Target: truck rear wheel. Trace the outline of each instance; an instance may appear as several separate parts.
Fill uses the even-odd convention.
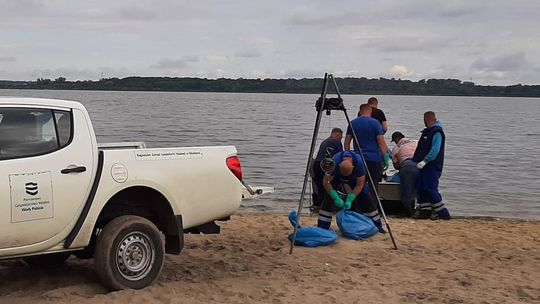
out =
[[[105,285],[113,290],[119,290],[128,288],[137,289],[143,288],[151,284],[159,275],[164,262],[164,246],[160,231],[157,228],[153,223],[146,219],[138,216],[126,215],[114,219],[107,224],[100,234],[97,240],[94,255],[94,262],[96,273]]]

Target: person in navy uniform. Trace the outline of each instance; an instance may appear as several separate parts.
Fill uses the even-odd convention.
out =
[[[378,228],[380,233],[385,233],[381,221],[377,206],[370,193],[368,184],[365,179],[366,171],[360,155],[352,151],[344,151],[336,154],[333,158],[335,165],[332,171],[327,172],[323,180],[323,186],[327,193],[324,198],[319,214],[318,221],[318,227],[326,229],[330,229],[334,207],[350,209],[360,213],[370,218]]]
[[[324,196],[325,192],[323,188],[323,179],[325,174],[321,168],[321,161],[326,158],[331,158],[337,153],[343,151],[343,146],[341,140],[343,136],[343,131],[339,128],[333,128],[329,137],[327,138],[320,144],[318,152],[315,159],[314,159],[311,172],[313,193],[312,195],[313,201],[313,205],[316,207],[320,207],[322,203]]]
[[[443,201],[438,189],[439,183],[443,168],[445,147],[445,135],[441,123],[437,120],[434,112],[430,111],[424,113],[424,123],[426,128],[423,130],[412,160],[418,164],[416,165],[420,172],[417,182],[418,202],[418,207],[413,216],[415,218],[430,218],[434,220],[441,219],[449,220],[451,216]]]

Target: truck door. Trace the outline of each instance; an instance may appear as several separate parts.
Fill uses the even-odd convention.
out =
[[[0,107],[0,249],[22,247],[18,254],[32,251],[35,246],[56,245],[68,234],[81,211],[90,190],[94,172],[94,164],[96,159],[93,135],[89,128],[85,113],[77,109],[48,109],[17,107]]]

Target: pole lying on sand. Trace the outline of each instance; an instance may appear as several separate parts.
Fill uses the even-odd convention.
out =
[[[358,143],[357,137],[351,123],[345,108],[336,82],[332,74],[325,73],[322,92],[320,97],[316,104],[317,115],[307,163],[301,195],[297,212],[297,220],[294,229],[293,236],[291,242],[289,254],[292,254],[299,226],[301,214],[307,186],[309,172],[313,162],[312,156],[313,156],[320,126],[320,123],[323,111],[326,111],[327,115],[330,115],[331,110],[340,110],[344,112],[348,125],[352,131],[355,143]],[[395,250],[398,249],[385,213],[379,197],[377,191],[374,186],[375,184],[367,168],[367,164],[363,155],[361,149],[358,145],[363,163],[366,169],[368,176],[368,182],[370,183],[378,203],[378,206],[382,215],[389,234]],[[327,99],[326,97],[328,89],[328,79],[331,79],[335,89],[338,98]]]

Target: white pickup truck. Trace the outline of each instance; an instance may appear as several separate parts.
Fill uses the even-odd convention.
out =
[[[163,266],[165,253],[179,254],[183,246],[183,233],[188,232],[219,233],[219,227],[213,221],[227,218],[239,208],[242,197],[242,171],[235,146],[145,149],[128,147],[121,144],[98,145],[88,113],[82,104],[72,101],[46,99],[1,97],[0,102],[0,259],[23,258],[30,264],[56,265],[63,263],[72,253],[81,258],[93,258],[96,272],[105,285],[114,290],[129,288],[139,289],[149,285],[157,278]]]

